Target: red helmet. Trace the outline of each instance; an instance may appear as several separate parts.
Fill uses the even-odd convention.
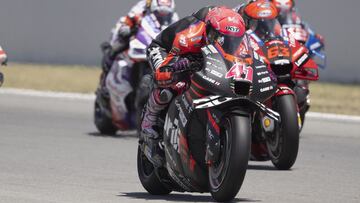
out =
[[[229,8],[225,7],[216,7],[210,10],[205,19],[206,25],[206,38],[208,42],[214,44],[218,49],[219,47],[223,53],[234,55],[239,47],[246,31],[244,22],[242,17],[236,12]]]
[[[254,30],[261,37],[266,35],[274,31],[277,26],[280,26],[277,19],[279,13],[276,7],[273,3],[266,0],[256,0],[258,1],[253,1],[246,5],[243,9],[243,14],[245,19],[247,23],[248,28]]]
[[[278,10],[279,13],[288,13],[295,5],[295,4],[294,0],[271,0],[275,5]]]

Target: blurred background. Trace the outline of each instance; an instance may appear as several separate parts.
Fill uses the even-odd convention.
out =
[[[65,64],[98,65],[101,57],[99,46],[101,42],[108,39],[112,27],[120,16],[125,15],[137,1],[113,0],[1,0],[0,13],[0,43],[8,53],[11,61],[52,64]],[[303,18],[313,27],[315,31],[325,36],[326,40],[326,50],[328,58],[328,66],[326,70],[321,72],[321,81],[353,83],[360,83],[360,71],[357,60],[359,56],[357,49],[360,44],[360,31],[358,13],[360,6],[360,0],[302,0],[298,0],[297,6]],[[204,0],[177,0],[177,10],[182,18],[203,6],[212,4],[216,5],[223,4],[233,7],[243,1],[229,0],[220,0],[216,1]]]

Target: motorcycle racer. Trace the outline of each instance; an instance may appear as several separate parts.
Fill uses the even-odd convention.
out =
[[[3,50],[1,46],[0,47],[0,64],[2,65],[6,65],[7,64],[7,60],[8,60],[6,52]]]
[[[263,39],[267,37],[272,37],[268,35],[280,35],[281,31],[281,26],[277,20],[278,14],[277,7],[276,9],[275,5],[267,0],[249,0],[248,2],[240,5],[234,9],[236,11],[242,16],[245,22],[247,30],[251,30],[255,32],[257,36]]]
[[[299,42],[304,43],[307,41],[309,33],[313,33],[314,31],[309,27],[307,23],[303,21],[303,20],[298,13],[295,7],[295,1],[293,0],[269,0],[274,3],[279,12],[278,19],[281,25],[298,25],[297,27],[297,31],[295,37]],[[318,38],[324,45],[324,38],[321,34],[316,34],[316,38]]]
[[[201,9],[190,16],[184,18],[164,30],[152,43],[149,47],[147,52],[148,58],[154,73],[155,86],[149,98],[144,110],[141,126],[141,136],[140,140],[144,142],[143,147],[144,153],[151,162],[156,166],[162,166],[164,159],[163,152],[160,148],[160,142],[162,138],[158,131],[163,127],[158,124],[161,111],[165,109],[176,95],[187,88],[189,84],[189,78],[191,74],[186,74],[188,77],[179,78],[179,72],[188,70],[197,71],[202,68],[202,63],[201,48],[208,43],[213,43],[218,50],[224,55],[234,55],[240,49],[245,33],[245,25],[243,19],[239,14],[228,8],[224,7],[217,7],[209,6]],[[238,44],[235,49],[233,44]]]
[[[1,46],[0,47],[0,64],[3,65],[7,65],[7,59],[8,61],[7,55],[4,50],[3,50]],[[0,86],[2,86],[4,79],[4,77],[2,73],[0,71]]]
[[[237,10],[243,17],[250,32],[254,31],[255,35],[251,34],[253,40],[258,41],[257,38],[259,38],[263,41],[273,38],[282,38],[286,36],[282,35],[287,32],[282,29],[279,19],[282,19],[284,17],[279,17],[283,11],[271,1],[265,0],[250,0],[247,4],[243,4],[238,7]],[[298,99],[298,104],[301,123],[302,128],[305,118],[305,113],[309,110],[310,106],[310,98],[309,81],[296,79],[292,81],[294,82],[293,87]],[[288,36],[304,45],[307,39],[307,33],[305,32],[304,36],[300,33],[294,34],[296,33],[289,34],[291,35],[285,34]],[[299,19],[297,19],[297,23],[301,23]],[[259,49],[259,47],[252,47],[255,49]],[[294,5],[292,4],[285,4],[288,5]],[[253,45],[256,43],[250,43]],[[280,2],[284,2],[284,0]]]
[[[128,49],[129,45],[130,38],[136,33],[140,23],[141,23],[142,17],[150,13],[154,15],[157,19],[161,26],[166,27],[171,24],[175,22],[179,19],[178,15],[175,11],[175,4],[174,0],[141,0],[134,6],[126,16],[120,18],[112,30],[112,35],[109,42],[104,42],[101,46],[103,50],[102,68],[101,81],[102,86],[101,90],[104,96],[104,97],[108,97],[108,91],[105,84],[106,77],[112,66],[115,59],[119,60],[119,63],[122,63],[124,67],[129,67],[129,69],[131,65],[127,56],[122,53]],[[123,80],[129,80],[126,78],[119,78]],[[127,68],[122,68],[124,70]]]
[[[310,49],[313,48],[306,43],[309,41],[310,35],[314,35],[316,39],[320,42],[322,49],[324,49],[325,45],[325,40],[323,36],[319,34],[314,32],[307,23],[303,21],[303,20],[298,13],[295,7],[295,0],[269,0],[274,3],[279,12],[278,19],[283,28],[288,27],[295,39],[301,43],[305,45]],[[310,99],[309,82],[304,80],[297,80],[295,81],[297,88],[294,90],[297,92],[304,92],[307,96],[306,103],[300,106],[300,112],[302,121],[303,123],[305,118],[305,114],[310,107]],[[319,67],[326,67],[324,65]]]

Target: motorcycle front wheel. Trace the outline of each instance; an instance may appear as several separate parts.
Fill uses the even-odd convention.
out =
[[[297,111],[297,104],[295,100],[293,95],[284,95],[276,98],[276,111],[278,111],[281,117],[281,121],[280,125],[272,136],[267,140],[267,144],[273,165],[280,170],[288,170],[292,167],[296,160],[298,152],[299,144],[299,127]]]
[[[99,98],[96,98],[94,108],[94,122],[96,127],[101,134],[108,135],[113,135],[116,133],[117,129],[112,122],[112,119],[107,116],[101,107],[99,102],[98,99]]]
[[[166,195],[170,193],[172,192],[162,184],[155,172],[155,169],[153,165],[147,158],[143,152],[140,146],[138,146],[137,159],[137,165],[138,175],[141,183],[147,192],[153,195]]]
[[[211,195],[216,201],[225,202],[233,200],[239,191],[243,182],[246,172],[250,155],[251,133],[251,126],[249,117],[231,115],[224,118],[220,126],[220,142],[221,146],[219,160],[217,163],[213,163],[209,168],[209,182]]]

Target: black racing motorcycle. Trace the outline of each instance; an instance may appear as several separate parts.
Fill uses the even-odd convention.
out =
[[[141,140],[138,149],[137,166],[139,178],[143,186],[152,195],[166,195],[172,191],[187,192],[210,192],[215,201],[231,201],[239,191],[243,182],[246,172],[251,149],[252,133],[252,124],[255,114],[264,114],[275,120],[281,119],[277,113],[265,107],[261,102],[272,96],[276,89],[276,81],[272,80],[269,72],[262,62],[254,59],[251,65],[223,57],[213,45],[209,45],[202,48],[202,52],[204,59],[204,68],[191,75],[191,85],[186,91],[174,98],[168,109],[164,112],[165,122],[163,132],[163,141],[162,145],[167,163],[161,167],[155,167],[147,158],[143,152]]]

